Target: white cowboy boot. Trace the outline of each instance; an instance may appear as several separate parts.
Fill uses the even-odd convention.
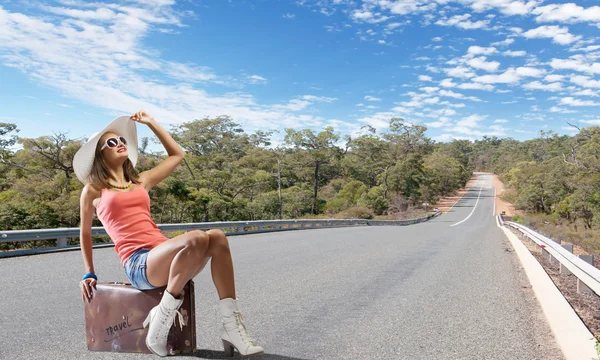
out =
[[[223,323],[221,334],[222,341],[224,348],[225,356],[233,357],[235,347],[242,357],[257,356],[264,354],[264,348],[255,345],[253,340],[248,336],[239,306],[236,300],[230,298],[226,298],[219,301],[219,305]]]
[[[163,357],[168,355],[167,342],[167,338],[171,327],[175,320],[175,316],[178,315],[181,328],[183,327],[183,316],[178,310],[183,302],[183,291],[178,300],[174,298],[169,292],[165,290],[161,301],[158,305],[151,309],[143,324],[144,329],[149,325],[148,333],[146,339],[146,345],[156,355]]]

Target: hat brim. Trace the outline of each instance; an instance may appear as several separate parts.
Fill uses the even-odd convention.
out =
[[[136,122],[131,120],[129,116],[119,116],[113,120],[103,129],[90,137],[86,143],[78,150],[73,159],[73,165],[74,171],[77,177],[82,183],[87,184],[89,176],[91,172],[94,160],[97,144],[104,133],[111,132],[123,136],[127,142],[128,157],[135,167],[137,162],[138,154],[138,143]]]

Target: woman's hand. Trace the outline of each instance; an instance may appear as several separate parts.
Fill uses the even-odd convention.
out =
[[[87,278],[89,279],[82,280],[80,283],[80,287],[82,295],[82,300],[85,304],[86,300],[89,303],[92,297],[92,286],[95,290],[97,281],[96,280],[92,278]]]
[[[155,121],[154,118],[144,111],[140,110],[132,115],[130,119],[139,123],[148,125],[154,121]]]

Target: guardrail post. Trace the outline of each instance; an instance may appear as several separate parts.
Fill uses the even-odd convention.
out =
[[[258,227],[258,231],[262,231],[263,229],[263,224],[259,224]]]
[[[62,247],[67,246],[67,237],[61,237],[57,239],[57,247]]]
[[[566,268],[562,262],[560,262],[559,271],[562,274],[569,275],[573,274],[572,273],[567,267]],[[561,246],[571,253],[573,253],[573,246],[572,244],[566,245],[568,244],[564,244]]]
[[[549,262],[552,262],[552,258],[553,259],[551,254],[544,248],[542,248],[542,256],[548,257],[547,258]]]
[[[592,294],[593,292],[584,282],[579,279],[577,281],[577,292],[580,293]],[[592,265],[593,265],[593,255],[579,255],[578,257],[584,261]]]
[[[242,225],[238,226],[238,231],[239,233],[243,233],[244,231],[244,227],[245,226]]]

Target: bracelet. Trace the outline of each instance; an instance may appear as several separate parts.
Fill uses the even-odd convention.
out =
[[[82,278],[82,282],[83,281],[89,278],[93,278],[93,279],[97,280],[97,276],[93,273],[89,272],[90,273],[86,273]]]

